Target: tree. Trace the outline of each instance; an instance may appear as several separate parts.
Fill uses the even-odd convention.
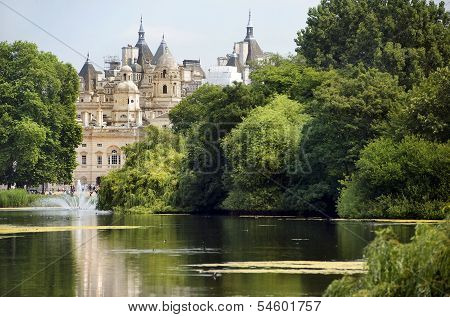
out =
[[[417,135],[428,140],[440,142],[447,142],[450,137],[450,73],[449,66],[438,70],[430,75],[430,77],[421,82],[410,91],[407,102],[404,107],[400,108],[398,112],[393,113],[388,131],[388,135],[395,136],[401,138],[409,134]]]
[[[323,71],[317,70],[311,67],[307,67],[298,56],[287,58],[283,58],[277,54],[266,60],[262,61],[258,63],[250,75],[254,89],[261,92],[267,97],[277,94],[284,94],[293,99],[302,103],[310,101],[313,96],[313,90],[321,84],[325,80],[336,73],[333,71]]]
[[[204,210],[213,210],[219,207],[226,195],[226,191],[222,181],[222,177],[225,164],[224,155],[219,143],[237,124],[241,122],[252,109],[265,103],[265,97],[251,86],[237,84],[222,88],[215,86],[207,85],[199,89],[175,107],[169,115],[174,125],[174,130],[185,134],[187,138],[187,153],[183,163],[183,170],[177,197],[177,205],[181,208],[193,211]]]
[[[400,84],[410,88],[423,77],[428,75],[437,68],[447,66],[450,59],[450,33],[449,26],[450,18],[443,1],[438,5],[432,1],[418,0],[385,0],[381,1],[359,0],[322,0],[318,6],[309,10],[306,28],[300,31],[296,40],[297,46],[297,52],[303,54],[309,65],[326,68],[330,67],[341,68],[349,64],[356,64],[361,63],[368,67],[376,67],[399,77]]]
[[[111,210],[129,212],[150,212],[177,211],[175,204],[175,194],[180,178],[181,163],[184,156],[184,139],[168,131],[151,126],[146,129],[147,134],[144,140],[124,147],[124,151],[127,158],[124,167],[101,178],[102,185],[99,192],[98,207],[104,210]]]
[[[449,203],[448,196],[450,189],[450,144],[441,144],[423,140],[412,136],[408,136],[400,142],[385,138],[375,140],[362,150],[360,158],[356,163],[356,169],[350,178],[343,183],[344,187],[341,192],[337,208],[340,216],[355,218],[404,218],[411,219],[436,218],[441,219],[445,217],[444,206]]]
[[[237,210],[270,211],[283,209],[283,195],[289,179],[288,175],[292,172],[288,169],[294,165],[300,168],[300,163],[296,165],[292,163],[302,159],[297,155],[302,135],[302,128],[310,117],[302,113],[303,107],[295,101],[290,100],[285,96],[278,96],[267,105],[253,109],[243,122],[236,126],[223,140],[223,146],[229,169],[225,174],[228,179],[229,193],[223,204],[225,209]]]
[[[312,117],[311,121],[305,126],[300,151],[304,151],[306,159],[312,167],[308,173],[299,173],[292,177],[292,186],[286,194],[292,208],[306,211],[316,209],[333,214],[341,181],[353,171],[361,149],[372,140],[381,134],[383,125],[388,118],[389,113],[398,108],[402,103],[405,97],[405,93],[398,85],[396,79],[375,69],[366,70],[354,67],[342,72],[338,77],[332,76],[321,84],[314,92],[314,98],[306,107],[305,112]]]
[[[79,78],[76,72],[71,65],[62,63],[51,53],[39,52],[36,45],[24,42],[16,42],[12,44],[0,42],[0,183],[9,184],[15,183],[19,186],[40,184],[46,182],[71,182],[72,172],[76,165],[76,156],[75,149],[81,141],[81,128],[76,121],[75,101],[78,95]]]

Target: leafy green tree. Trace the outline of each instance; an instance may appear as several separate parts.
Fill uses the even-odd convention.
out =
[[[40,184],[46,182],[71,182],[72,172],[76,165],[76,156],[75,149],[81,141],[81,128],[76,122],[75,102],[78,95],[79,77],[71,65],[62,63],[51,53],[39,52],[36,45],[24,42],[17,42],[10,44],[1,41],[0,49],[0,183],[9,184],[15,183],[19,186]]]
[[[438,68],[448,65],[450,58],[450,33],[449,26],[450,18],[443,1],[436,5],[433,1],[417,0],[384,0],[380,1],[362,0],[322,0],[318,6],[310,9],[308,13],[307,27],[299,32],[296,41],[298,46],[297,52],[302,54],[310,65],[326,68],[330,67],[341,68],[349,64],[356,64],[361,63],[369,67],[376,67],[382,70],[398,76],[401,84],[409,88],[416,82]]]
[[[288,58],[284,58],[278,55],[273,55],[268,60],[260,61],[250,75],[254,89],[261,92],[268,97],[277,94],[284,94],[288,96],[292,99],[302,103],[310,101],[313,96],[313,90],[321,84],[325,80],[337,72],[330,71],[323,71],[317,70],[311,67],[306,67],[299,58],[298,56]]]
[[[218,208],[227,194],[223,184],[222,177],[225,165],[225,158],[220,145],[221,140],[239,123],[246,117],[250,110],[265,103],[265,98],[263,94],[254,90],[252,86],[237,84],[221,88],[215,86],[207,85],[199,89],[175,107],[169,115],[173,123],[173,130],[181,132],[187,136],[187,153],[183,163],[183,171],[177,193],[177,204],[180,208],[194,211],[205,210],[210,211]]]
[[[448,194],[450,190],[450,144],[441,144],[423,140],[410,136],[399,142],[389,139],[383,138],[375,140],[362,150],[360,159],[356,162],[356,170],[344,184],[337,207],[339,215],[343,217],[360,218],[406,218],[410,219],[437,218],[445,218],[444,206],[449,203]]]
[[[314,99],[307,104],[305,112],[312,117],[311,121],[305,126],[301,146],[299,150],[305,152],[305,158],[311,166],[309,173],[299,173],[292,178],[292,186],[286,195],[291,208],[306,211],[314,209],[329,213],[334,212],[340,186],[339,181],[343,179],[353,171],[361,149],[373,139],[381,134],[381,128],[387,119],[389,113],[401,105],[406,95],[392,76],[374,69],[364,70],[353,67],[341,73],[341,77],[332,76],[321,84],[314,92]]]
[[[283,206],[283,194],[287,185],[288,177],[292,163],[301,159],[298,155],[298,151],[302,135],[302,128],[310,117],[302,113],[303,107],[296,102],[289,99],[285,96],[279,96],[267,105],[253,109],[243,122],[236,126],[223,140],[224,153],[230,169],[226,174],[229,183],[230,191],[223,204],[225,209],[238,210],[253,210],[260,211],[281,210]],[[300,164],[295,165],[300,168]]]
[[[98,197],[98,208],[105,210],[111,210],[127,212],[151,212],[174,211],[178,210],[174,204],[175,194],[180,178],[181,163],[184,156],[184,139],[168,131],[150,126],[146,129],[147,135],[143,141],[128,145],[124,150],[127,159],[123,168],[110,173],[101,179],[101,186]]]
[[[364,257],[367,261],[368,273],[360,277],[351,277],[347,276],[331,283],[325,292],[324,296],[374,296],[391,297],[395,296],[406,297],[429,296],[450,296],[450,250],[448,246],[450,242],[450,232],[449,223],[446,222],[437,226],[429,225],[418,225],[415,235],[410,243],[401,244],[390,228],[377,232],[377,238],[366,248]]]
[[[394,113],[388,131],[388,135],[395,136],[401,138],[406,135],[411,134],[417,135],[428,140],[442,142],[447,142],[450,137],[450,69],[447,67],[438,70],[430,75],[430,77],[422,81],[409,92],[408,99],[404,107],[400,108],[399,111]]]

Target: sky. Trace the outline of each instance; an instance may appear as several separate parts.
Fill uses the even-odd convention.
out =
[[[63,0],[0,0],[0,41],[9,41],[24,40],[36,43],[40,50],[52,52],[62,60],[73,64],[78,71],[85,61],[87,51],[97,68],[104,66],[103,57],[113,55],[121,57],[121,48],[129,44],[136,45],[141,14],[143,18],[146,40],[154,54],[164,34],[170,49],[179,64],[185,59],[200,59],[204,69],[216,63],[216,58],[232,52],[233,43],[243,40],[245,36],[249,9],[251,9],[255,37],[264,51],[287,55],[294,52],[296,46],[294,41],[297,31],[305,27],[308,9],[318,4],[321,0],[227,0],[223,1],[193,0],[148,1],[134,0],[110,1],[82,0],[75,1]]]

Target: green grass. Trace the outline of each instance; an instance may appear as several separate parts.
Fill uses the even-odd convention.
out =
[[[41,197],[40,195],[28,193],[25,189],[13,189],[11,190],[0,190],[0,208],[17,207],[27,207],[32,205],[35,201]]]

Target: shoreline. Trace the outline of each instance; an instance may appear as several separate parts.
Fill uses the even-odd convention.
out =
[[[217,217],[224,216],[246,218],[252,218],[256,219],[261,218],[280,218],[292,221],[318,221],[341,222],[362,222],[385,223],[410,224],[429,223],[443,223],[449,220],[444,219],[401,219],[379,218],[328,218],[314,217],[284,214],[278,214],[267,215],[247,213],[225,212],[222,212],[215,213],[185,213],[187,212],[179,213],[170,212],[164,213],[149,213],[146,215],[161,216],[190,216]],[[63,210],[68,210],[63,207],[0,207],[0,212],[28,211]],[[147,214],[139,214],[143,216]],[[96,212],[102,212],[101,210]]]

